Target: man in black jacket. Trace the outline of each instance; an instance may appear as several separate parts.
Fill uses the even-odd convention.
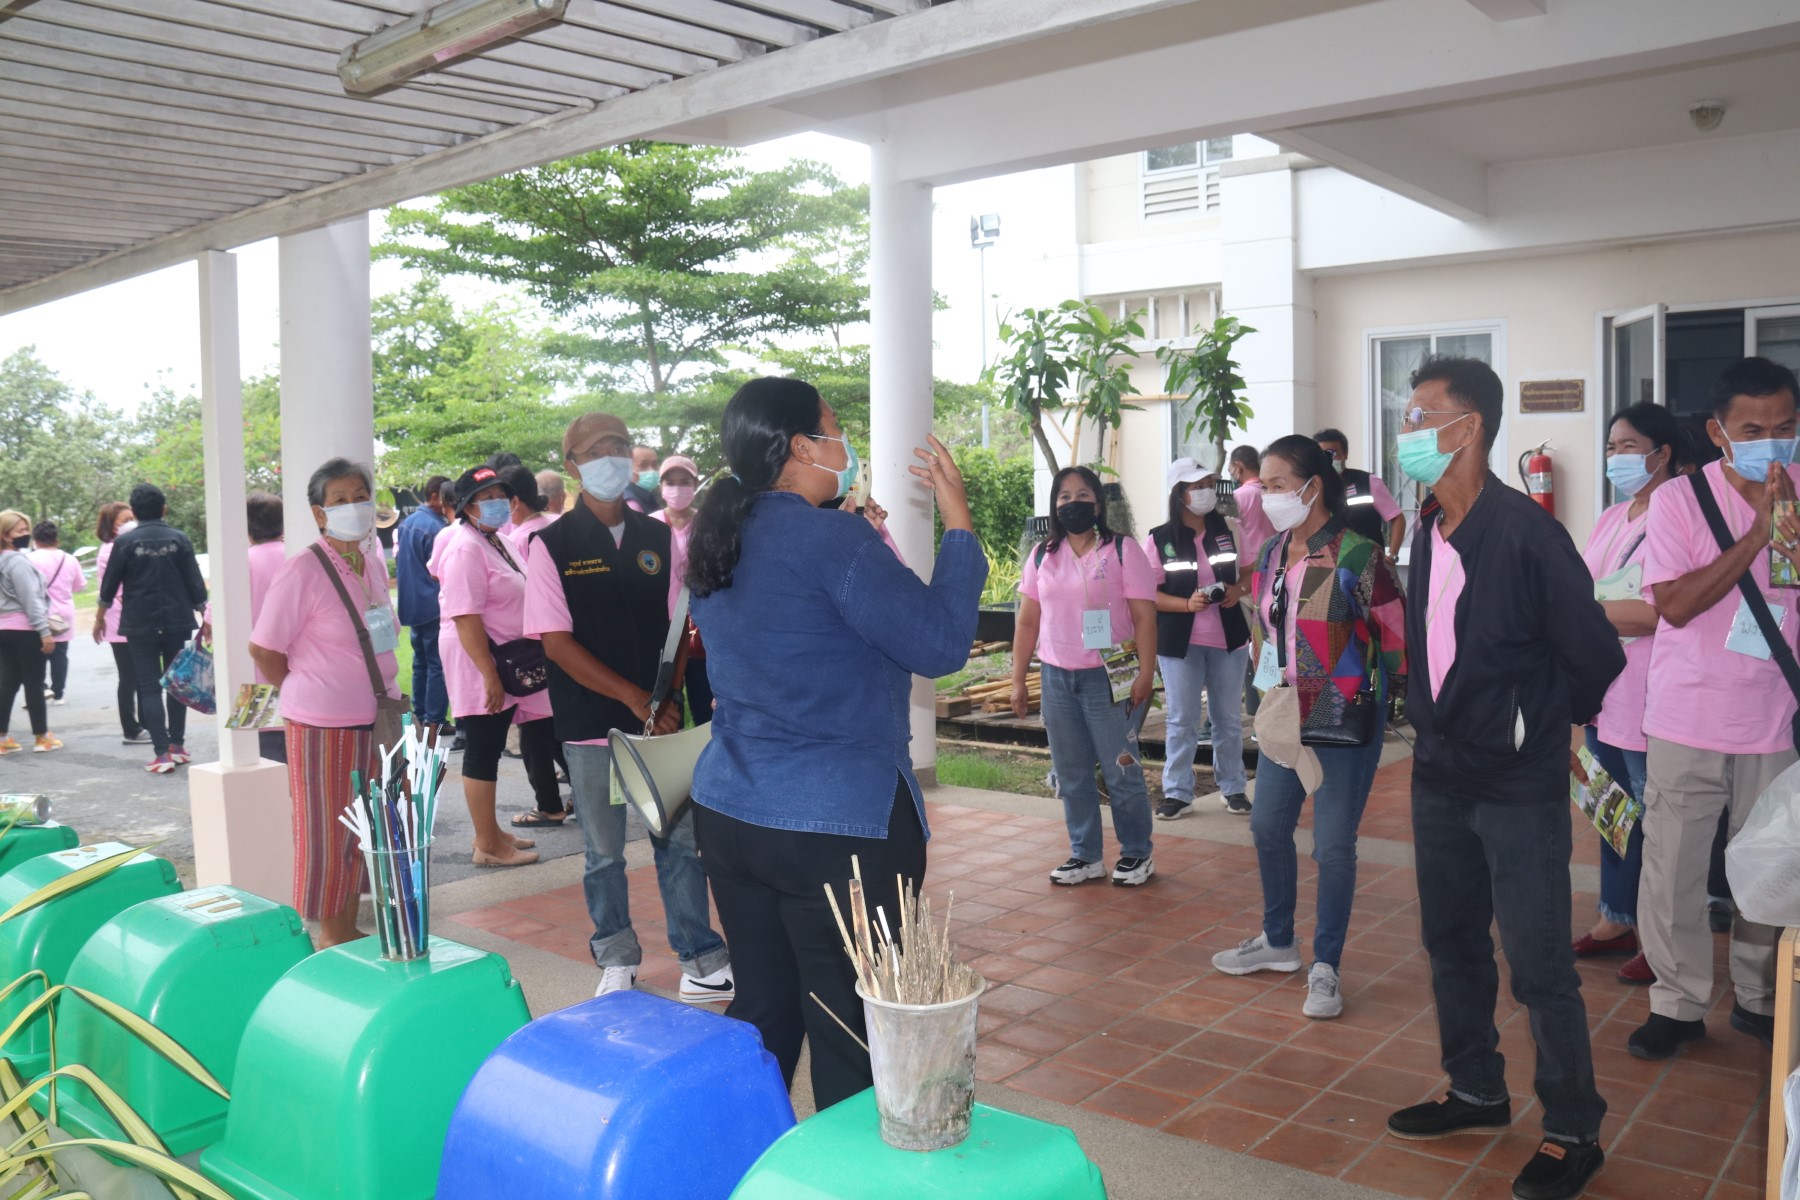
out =
[[[1420,1139],[1506,1126],[1512,1118],[1494,1018],[1499,983],[1490,926],[1497,921],[1516,999],[1529,1009],[1545,1138],[1513,1185],[1518,1200],[1565,1200],[1578,1195],[1605,1161],[1597,1138],[1606,1106],[1595,1087],[1587,1022],[1570,937],[1570,726],[1591,720],[1625,661],[1615,631],[1594,598],[1592,579],[1566,531],[1535,502],[1504,485],[1486,466],[1503,408],[1504,386],[1489,366],[1474,359],[1429,359],[1416,373],[1398,459],[1410,478],[1435,490],[1414,531],[1407,637],[1410,662],[1407,714],[1416,731],[1412,812],[1423,940],[1431,963],[1448,1097],[1395,1112],[1387,1126],[1398,1137]]]
[[[166,774],[191,760],[184,746],[186,708],[171,697],[165,706],[160,679],[190,639],[196,626],[195,612],[205,606],[208,595],[189,538],[163,521],[167,503],[162,490],[144,482],[134,487],[128,500],[138,525],[116,540],[102,582],[94,625],[96,642],[101,640],[105,615],[124,585],[132,599],[120,618],[120,627],[137,674],[139,717],[152,738],[156,756],[145,770]]]

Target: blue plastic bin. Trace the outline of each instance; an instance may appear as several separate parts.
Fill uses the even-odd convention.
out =
[[[778,1067],[751,1025],[640,992],[615,992],[535,1020],[503,1043],[475,1074],[451,1121],[436,1200],[614,1200],[680,1196],[684,1200],[727,1200],[746,1171],[796,1120]]]

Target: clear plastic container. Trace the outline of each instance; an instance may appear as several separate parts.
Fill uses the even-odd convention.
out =
[[[858,985],[857,992],[862,997],[882,1141],[900,1150],[931,1151],[957,1145],[968,1137],[974,1094],[978,1003],[985,981],[965,998],[934,1005],[899,1004],[872,998]]]

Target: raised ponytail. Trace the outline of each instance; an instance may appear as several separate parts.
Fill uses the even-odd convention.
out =
[[[773,489],[787,463],[793,436],[822,433],[823,401],[814,386],[792,378],[761,377],[742,385],[727,404],[722,421],[721,441],[731,473],[708,486],[689,537],[686,581],[693,596],[702,597],[731,586],[733,573],[741,554],[743,529],[759,494]]]

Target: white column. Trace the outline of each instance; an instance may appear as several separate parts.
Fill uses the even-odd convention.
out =
[[[928,579],[933,565],[934,510],[932,500],[907,471],[933,422],[931,232],[932,190],[928,184],[892,179],[890,146],[877,142],[872,151],[870,280],[871,286],[871,483],[889,512],[888,527],[909,566]],[[923,783],[935,781],[935,694],[933,681],[915,677],[911,703],[912,761]]]
[[[254,679],[248,648],[251,625],[236,262],[232,254],[209,250],[198,258],[202,378],[203,448],[218,731],[221,761],[192,767],[189,776],[197,881],[201,884],[229,883],[274,899],[287,900],[291,892],[292,842],[285,766],[259,758],[256,733],[228,730],[224,724],[240,685]]]
[[[1235,353],[1247,386],[1245,397],[1255,413],[1243,438],[1259,448],[1288,433],[1312,434],[1316,426],[1314,347],[1316,317],[1310,277],[1296,269],[1295,170],[1312,162],[1290,154],[1225,163],[1221,170],[1222,261],[1222,298],[1224,310],[1258,331],[1238,342]]]
[[[366,215],[279,239],[282,474],[285,528],[290,555],[299,551],[319,535],[305,494],[311,472],[334,455],[374,466],[368,220]]]

